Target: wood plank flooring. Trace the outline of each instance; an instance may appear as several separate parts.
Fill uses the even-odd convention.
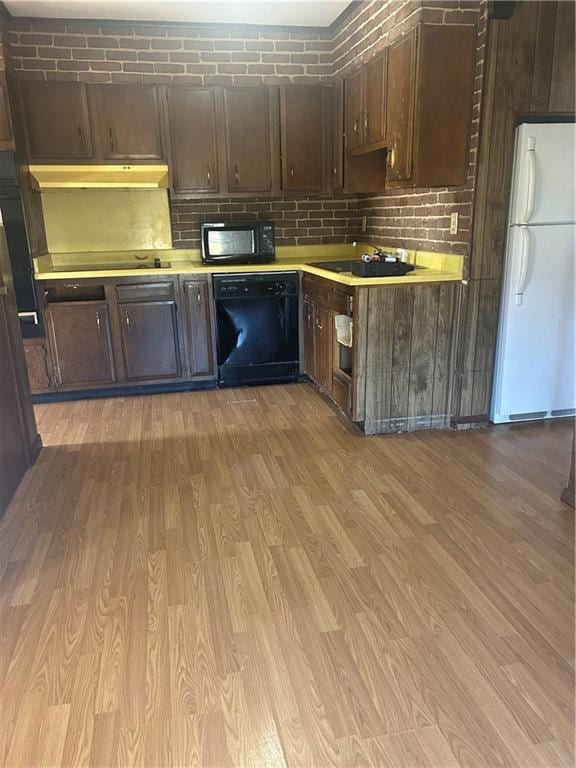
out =
[[[36,408],[45,448],[0,524],[0,766],[199,766],[203,768],[347,768],[572,767],[574,666],[573,511],[558,500],[568,473],[572,425],[559,423],[457,433],[446,431],[362,438],[308,385],[49,404]]]

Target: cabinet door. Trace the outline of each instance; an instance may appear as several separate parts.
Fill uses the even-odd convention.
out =
[[[266,87],[230,87],[224,89],[224,100],[227,168],[228,188],[230,192],[270,192],[272,187],[270,148],[270,136],[269,95]]]
[[[383,146],[386,138],[386,52],[371,60],[365,67],[365,98],[363,122],[364,142],[366,148]]]
[[[336,190],[344,188],[344,81],[342,80],[332,87],[331,111],[331,119],[330,132],[332,144],[331,149],[332,153],[331,158],[331,169],[330,176],[332,189]]]
[[[215,104],[214,89],[207,87],[175,87],[168,88],[168,104],[171,145],[173,184],[175,191],[202,192],[218,192],[218,175]]]
[[[78,83],[34,81],[22,81],[19,85],[28,156],[29,161],[72,160],[83,160],[93,158],[93,149],[86,86]]]
[[[317,382],[316,351],[316,317],[317,307],[315,302],[305,295],[303,303],[303,333],[304,355],[304,368],[305,372],[313,381]]]
[[[160,110],[156,86],[124,85],[102,85],[94,88],[94,108],[97,137],[100,153],[103,159],[112,161],[131,160],[161,160],[164,156],[162,144]]]
[[[191,378],[216,378],[216,368],[215,341],[210,283],[206,280],[183,281],[183,288],[185,304],[188,363],[188,373]]]
[[[388,47],[387,83],[387,100],[386,135],[388,144],[387,181],[401,181],[410,180],[412,173],[413,134],[414,128],[414,109],[416,77],[417,28]]]
[[[349,76],[346,80],[345,90],[346,92],[345,98],[346,106],[345,112],[346,132],[346,146],[349,151],[363,147],[362,117],[364,98],[364,69],[361,68]]]
[[[329,308],[319,305],[317,309],[317,314],[316,329],[317,333],[316,342],[316,354],[317,382],[322,389],[327,393],[331,393],[332,389],[332,313]]]
[[[24,349],[29,382],[32,393],[44,392],[52,390],[52,384],[50,372],[47,344],[44,340],[28,339],[24,339]]]
[[[112,383],[116,381],[110,334],[108,308],[106,304],[94,302],[84,303],[64,303],[51,305],[47,308],[46,315],[50,335],[58,388],[85,388]]]
[[[282,190],[292,191],[296,190],[311,192],[322,191],[324,178],[324,130],[323,107],[323,87],[318,85],[284,86],[280,91],[282,178]]]
[[[15,311],[5,297],[0,297],[0,461],[0,516],[2,515],[28,466],[28,459],[24,429],[23,429],[19,383],[12,351],[11,330],[8,314]]]
[[[130,381],[177,378],[181,377],[181,370],[176,312],[176,303],[172,301],[159,301],[123,304],[119,304],[123,354],[126,379]]]

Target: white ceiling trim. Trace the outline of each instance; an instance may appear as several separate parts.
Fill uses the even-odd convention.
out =
[[[115,20],[192,23],[218,23],[323,27],[329,27],[349,4],[349,0],[159,0],[56,0],[6,0],[5,4],[11,15],[18,17]]]

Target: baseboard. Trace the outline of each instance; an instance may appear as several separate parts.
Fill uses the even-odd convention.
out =
[[[183,383],[109,388],[105,389],[80,390],[32,395],[33,404],[42,404],[56,402],[76,401],[86,399],[139,396],[156,394],[217,389],[216,379],[199,382],[187,382]]]

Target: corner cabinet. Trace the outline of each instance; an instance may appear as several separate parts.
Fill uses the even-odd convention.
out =
[[[348,152],[367,152],[382,148],[386,145],[386,105],[387,53],[385,49],[362,67],[350,75],[346,81],[346,125],[347,147]]]
[[[181,279],[183,303],[183,311],[187,367],[187,378],[197,380],[206,380],[215,379],[217,375],[215,336],[215,317],[210,278],[203,279]]]

